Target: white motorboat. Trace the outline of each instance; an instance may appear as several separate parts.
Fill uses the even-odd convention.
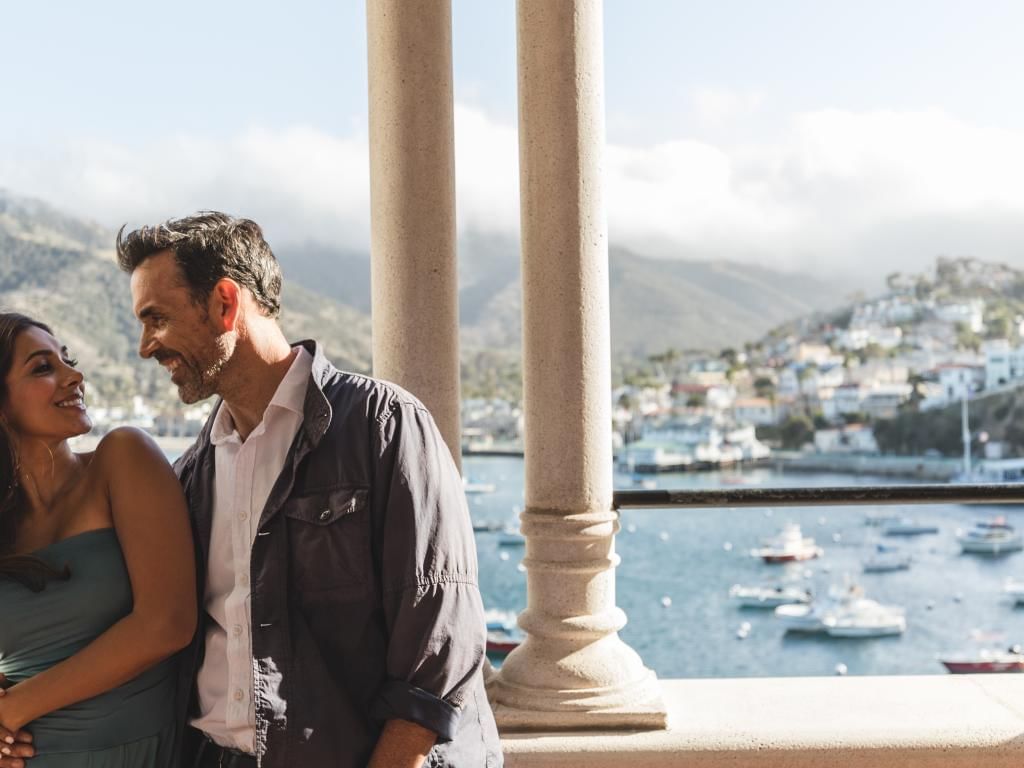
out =
[[[1018,532],[1002,517],[997,517],[990,520],[977,522],[974,528],[967,531],[958,531],[957,536],[962,552],[967,553],[990,554],[995,555],[1024,550],[1024,540]]]
[[[894,547],[882,544],[877,544],[875,551],[863,560],[862,564],[864,572],[886,572],[909,569],[911,562],[911,556]]]
[[[889,536],[912,536],[938,533],[939,529],[936,525],[924,523],[918,521],[910,518],[901,518],[893,522],[888,523],[883,526],[883,534]]]
[[[823,631],[825,627],[824,618],[828,615],[824,605],[812,603],[813,604],[788,604],[777,607],[774,612],[776,620],[789,632],[813,633]]]
[[[903,609],[895,606],[886,606],[864,597],[840,605],[834,613],[824,619],[825,631],[829,636],[845,638],[868,638],[902,634],[906,629],[906,622]]]
[[[809,590],[794,586],[744,586],[737,584],[731,587],[729,593],[730,598],[740,606],[747,608],[776,608],[781,605],[800,604],[810,603],[811,597]]]
[[[496,489],[496,485],[492,483],[473,482],[468,478],[464,477],[463,480],[464,493],[468,495],[493,493]]]
[[[781,563],[802,561],[820,557],[823,553],[822,548],[815,545],[814,539],[803,536],[800,526],[794,523],[789,523],[777,536],[762,542],[762,547],[752,550],[751,554],[756,557],[760,557],[767,563]]]
[[[774,616],[786,631],[806,633],[823,632],[826,626],[826,619],[830,618],[844,601],[857,599],[863,595],[863,589],[855,584],[844,589],[833,587],[829,589],[827,596],[815,600],[808,604],[791,604],[781,606],[775,609]]]
[[[825,600],[817,600],[808,605],[785,605],[775,609],[775,617],[787,631],[809,633],[823,632],[832,637],[851,638],[863,638],[899,634],[905,631],[906,625],[903,609],[895,606],[886,606],[864,597],[863,589],[857,585],[852,585],[844,590],[833,588]]]

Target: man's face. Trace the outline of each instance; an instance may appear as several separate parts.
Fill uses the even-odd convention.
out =
[[[225,333],[219,333],[210,319],[208,308],[194,302],[172,251],[166,250],[144,260],[131,275],[131,288],[134,313],[142,325],[139,353],[143,358],[154,358],[168,370],[183,402],[195,403],[218,392],[220,375],[231,354],[233,346]]]

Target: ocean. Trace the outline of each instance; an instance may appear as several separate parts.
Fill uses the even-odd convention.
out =
[[[1006,647],[1024,641],[1024,609],[1018,609],[1001,592],[1006,578],[1024,579],[1024,552],[997,557],[961,554],[954,534],[978,521],[1001,513],[1018,528],[1024,525],[1024,507],[933,505],[884,508],[939,526],[938,534],[913,537],[886,537],[863,521],[870,507],[811,507],[764,509],[623,510],[615,548],[622,560],[617,572],[617,601],[629,619],[620,635],[661,678],[833,675],[841,664],[850,675],[943,674],[939,653]],[[907,631],[898,637],[852,639],[785,633],[769,610],[738,608],[727,594],[732,584],[754,585],[768,582],[799,584],[823,595],[831,584],[861,584],[869,598],[906,608]],[[465,457],[463,473],[474,482],[496,484],[495,492],[468,496],[473,521],[496,521],[516,526],[523,501],[523,459],[513,457]],[[520,564],[524,548],[499,546],[496,533],[476,533],[483,599],[487,608],[519,612],[525,607],[525,573]],[[784,473],[764,468],[743,472],[652,475],[659,488],[714,488],[737,482],[757,486],[818,486],[891,484],[892,479],[830,474]],[[748,553],[765,538],[775,535],[786,522],[796,522],[826,550],[822,558],[798,564],[769,566]],[[915,558],[909,571],[862,573],[861,562],[879,541],[898,546]],[[616,475],[616,488],[633,489],[632,476]],[[736,632],[745,621],[751,626],[744,640]]]

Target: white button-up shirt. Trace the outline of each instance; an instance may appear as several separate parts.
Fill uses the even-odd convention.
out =
[[[312,356],[301,347],[264,413],[260,423],[243,442],[226,405],[219,409],[211,429],[211,442],[215,451],[215,491],[204,607],[209,616],[204,660],[197,677],[200,716],[191,722],[220,745],[255,754],[255,717],[251,639],[251,615],[250,568],[251,550],[266,499],[283,468],[290,447],[302,422],[304,399],[311,372]]]

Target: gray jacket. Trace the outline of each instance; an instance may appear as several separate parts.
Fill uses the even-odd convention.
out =
[[[269,768],[353,768],[366,765],[385,720],[399,718],[417,723],[439,734],[426,765],[459,768],[493,768],[502,764],[497,732],[482,682],[485,630],[472,528],[459,475],[429,412],[414,397],[392,384],[335,370],[314,342],[304,341],[314,360],[304,406],[304,419],[262,513],[251,556],[252,636],[257,753],[260,765]],[[212,415],[197,441],[174,465],[191,508],[202,592],[208,558],[214,488],[214,451],[209,441]],[[194,680],[204,652],[206,613],[191,647],[183,652],[179,696],[186,765],[198,733],[183,724],[194,712]]]

